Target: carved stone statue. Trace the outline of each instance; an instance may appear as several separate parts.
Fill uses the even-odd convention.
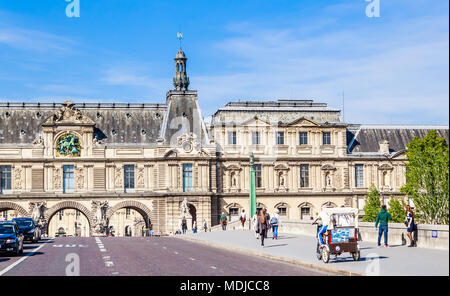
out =
[[[77,168],[77,188],[82,189],[83,189],[85,185],[84,172],[83,168],[79,167],[81,168]]]
[[[40,201],[38,202],[30,202],[29,205],[31,216],[35,222],[36,221],[42,228],[46,223],[45,220],[46,202],[44,201]]]
[[[54,168],[53,174],[53,178],[54,188],[57,189],[61,189],[62,183],[61,169],[59,168]]]
[[[44,138],[43,140],[42,136],[38,136],[32,143],[34,145],[43,145],[44,143]]]
[[[144,186],[144,168],[138,168],[137,175],[137,184],[139,188],[145,187]]]
[[[92,210],[95,214],[94,219],[94,230],[98,233],[104,233],[106,229],[108,222],[106,217],[106,213],[109,207],[108,201],[92,201]]]
[[[189,207],[188,203],[187,198],[184,198],[184,199],[181,204],[180,207],[180,217],[185,217],[190,216],[189,211]]]
[[[21,190],[22,188],[23,190],[22,182],[23,184],[22,175],[22,168],[18,167],[15,167],[14,170],[14,181],[15,189]]]
[[[179,222],[178,224],[180,227],[181,228],[183,218],[186,219],[188,229],[189,231],[192,227],[192,217],[190,213],[189,212],[189,205],[187,199],[185,197],[180,205],[180,211]]]
[[[121,188],[123,183],[122,170],[122,168],[120,167],[116,167],[115,170],[115,187],[117,188]]]

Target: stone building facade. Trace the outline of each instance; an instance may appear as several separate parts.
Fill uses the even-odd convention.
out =
[[[61,104],[41,103],[0,103],[0,215],[9,220],[15,216],[31,216],[40,222],[45,232],[52,236],[60,232],[72,235],[90,236],[102,234],[113,225],[117,235],[141,235],[141,230],[152,227],[155,232],[165,234],[175,232],[179,227],[182,216],[186,216],[191,226],[195,220],[200,226],[205,219],[209,225],[217,224],[221,212],[227,213],[232,220],[237,218],[242,209],[249,210],[249,154],[254,153],[257,176],[257,206],[266,208],[271,212],[278,208],[282,216],[289,219],[312,219],[323,205],[362,207],[369,185],[374,184],[385,198],[401,197],[400,188],[405,182],[405,146],[414,136],[423,137],[432,128],[448,140],[448,126],[372,126],[342,123],[340,110],[309,100],[283,100],[264,102],[232,102],[217,110],[209,123],[204,121],[200,110],[196,91],[189,90],[185,53],[180,49],[175,59],[176,67],[173,90],[167,92],[165,104],[74,103],[69,100]]]

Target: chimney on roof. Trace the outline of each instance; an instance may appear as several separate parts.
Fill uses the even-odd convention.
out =
[[[379,153],[383,154],[387,154],[391,153],[389,151],[389,142],[386,140],[384,140],[379,143]]]

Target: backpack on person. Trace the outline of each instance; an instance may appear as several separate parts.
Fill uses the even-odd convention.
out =
[[[274,216],[274,218],[273,216],[270,220],[270,224],[273,225],[277,225],[278,223],[278,218]]]

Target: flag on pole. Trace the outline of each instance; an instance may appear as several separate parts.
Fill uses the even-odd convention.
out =
[[[177,38],[178,40],[182,40],[183,38],[183,34],[180,32],[177,33]]]

